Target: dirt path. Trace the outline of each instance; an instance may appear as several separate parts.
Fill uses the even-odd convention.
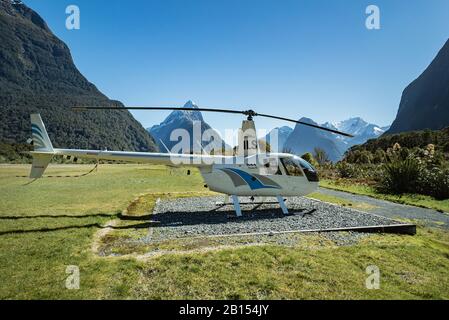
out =
[[[330,189],[319,188],[318,192],[322,194],[333,196],[345,199],[352,202],[365,203],[369,204],[372,208],[365,210],[388,218],[399,218],[417,220],[427,225],[443,227],[449,230],[449,213],[436,211],[436,210],[417,207],[395,203],[362,195],[358,195]]]

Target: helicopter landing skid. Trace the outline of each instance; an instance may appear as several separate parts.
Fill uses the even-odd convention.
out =
[[[287,208],[285,204],[285,199],[281,196],[277,196],[277,201],[278,199],[279,204],[284,215],[288,215],[289,213]]]
[[[231,195],[232,202],[236,213],[236,217],[242,217],[242,213],[240,203],[238,196],[234,195]],[[277,199],[283,213],[283,214],[287,216],[292,214],[289,213],[288,209],[285,204],[285,199],[281,196],[277,196]],[[226,202],[227,198],[226,196],[224,203],[218,203],[216,204],[222,207],[228,204]],[[264,204],[263,202],[259,204]],[[256,203],[251,203],[254,204]]]

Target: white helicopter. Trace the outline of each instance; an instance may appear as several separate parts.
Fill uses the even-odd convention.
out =
[[[292,122],[350,137],[353,135],[291,119],[264,114],[259,114],[252,110],[243,111],[205,108],[195,108],[194,111],[220,112],[245,115],[247,119],[242,122],[242,134],[239,138],[243,145],[243,154],[234,156],[199,154],[132,152],[97,150],[63,149],[53,147],[40,114],[31,114],[32,139],[29,139],[35,150],[31,152],[33,160],[30,177],[34,179],[41,178],[48,165],[54,156],[66,156],[99,160],[110,160],[178,166],[197,167],[205,181],[208,188],[213,191],[225,194],[225,204],[230,195],[237,217],[241,217],[242,213],[238,196],[261,197],[276,197],[284,215],[289,214],[284,197],[289,196],[304,196],[313,192],[318,188],[318,173],[312,165],[300,157],[285,153],[279,153],[259,152],[253,117],[257,116],[270,118]],[[192,111],[192,108],[150,107],[74,107],[73,109],[78,111],[91,110],[173,110]]]

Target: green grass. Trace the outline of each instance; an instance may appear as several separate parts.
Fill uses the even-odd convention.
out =
[[[318,200],[335,204],[343,206],[346,206],[351,207],[358,210],[363,210],[368,211],[376,207],[374,207],[374,206],[364,202],[355,202],[335,196],[323,194],[318,192],[316,192],[307,196],[307,197]]]
[[[0,167],[0,246],[0,298],[93,298],[125,296],[124,292],[117,294],[114,288],[128,282],[127,277],[134,277],[135,273],[128,275],[123,269],[133,270],[134,261],[125,261],[110,264],[106,260],[95,257],[90,250],[93,234],[101,228],[105,222],[115,218],[137,195],[148,192],[189,191],[204,191],[203,183],[199,173],[195,171],[188,177],[183,169],[169,170],[162,166],[102,165],[97,173],[81,178],[49,178],[40,180],[26,186],[28,179],[15,177],[28,174],[29,166],[14,165]],[[81,272],[81,282],[82,290],[68,290],[64,288],[65,270],[67,265],[79,265]],[[48,175],[73,175],[88,172],[91,166],[51,166],[47,172]]]
[[[384,235],[371,237],[356,246],[338,247],[327,245],[313,249],[302,245],[292,248],[271,245],[205,253],[201,255],[166,255],[140,265],[139,286],[130,291],[133,297],[156,299],[174,298],[179,299],[204,298],[233,299],[434,299],[449,298],[448,283],[447,279],[449,262],[447,233],[439,240],[434,240],[442,234],[420,230],[417,237],[407,236]],[[365,288],[366,268],[369,264],[379,266],[381,274],[380,290],[369,290]]]
[[[320,182],[320,186],[326,188],[349,192],[355,194],[359,194],[390,201],[398,203],[405,204],[447,212],[449,212],[449,199],[445,200],[437,200],[429,196],[414,194],[395,195],[378,193],[373,187],[350,182],[350,181],[321,180]]]
[[[157,195],[172,192],[172,196],[185,196],[174,192],[204,192],[203,181],[196,170],[188,177],[182,169],[172,171],[160,166],[122,165],[103,165],[96,174],[81,178],[65,178],[43,179],[27,186],[23,186],[27,179],[15,177],[28,173],[29,166],[0,166],[0,299],[59,299],[136,298],[140,299],[249,298],[325,299],[348,298],[379,299],[386,298],[411,299],[429,299],[449,298],[449,234],[441,230],[419,227],[417,236],[379,235],[366,238],[354,246],[339,247],[319,235],[299,235],[290,247],[271,243],[260,246],[250,246],[191,253],[168,253],[154,258],[138,259],[131,257],[102,257],[91,252],[94,235],[103,228],[107,221],[120,218],[119,213],[126,209],[130,215],[143,215],[150,210]],[[378,291],[365,289],[366,266],[376,264],[381,270],[381,287]],[[65,271],[67,265],[79,265],[81,275],[81,289],[68,291],[64,285],[67,275]],[[76,174],[88,171],[90,166],[52,166],[47,174]],[[180,241],[164,244],[167,249],[196,249],[198,244]],[[123,223],[125,233],[142,232],[138,227],[146,221],[135,221],[131,224]],[[217,240],[212,240],[206,245],[216,245]],[[339,199],[326,199],[331,202]]]

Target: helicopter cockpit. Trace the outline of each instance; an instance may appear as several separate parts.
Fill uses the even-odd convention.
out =
[[[301,176],[305,175],[308,181],[313,182],[318,182],[319,180],[317,172],[315,168],[309,163],[300,157],[296,156],[292,156],[294,157],[289,157],[281,158],[281,162],[285,169],[287,175],[294,176]]]

